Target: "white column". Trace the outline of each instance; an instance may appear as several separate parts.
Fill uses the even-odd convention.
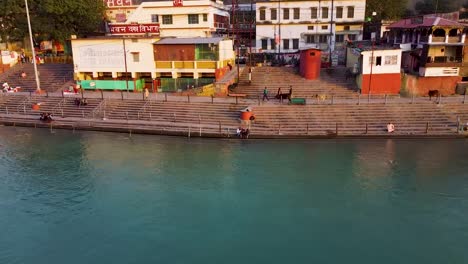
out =
[[[428,43],[432,43],[432,39],[433,35],[431,34],[430,34],[428,39]]]
[[[467,34],[462,34],[461,41],[461,43],[465,43],[466,35]]]
[[[445,36],[445,43],[449,43],[449,36],[447,33]]]
[[[93,72],[92,75],[93,78],[98,78],[99,74],[98,76],[98,72]]]

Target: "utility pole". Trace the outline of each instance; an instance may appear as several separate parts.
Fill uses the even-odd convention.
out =
[[[240,63],[239,56],[239,40],[238,36],[237,27],[238,20],[236,16],[236,9],[238,5],[237,0],[233,0],[232,3],[232,22],[233,42],[234,49],[236,53],[237,63],[236,62],[237,70],[237,82],[239,82],[240,76],[239,61]]]
[[[252,67],[252,32],[253,26],[255,19],[255,15],[252,16],[253,6],[253,0],[250,0],[250,20],[249,37],[249,66]]]
[[[126,86],[127,94],[129,93],[128,80],[128,76],[127,61],[126,52],[127,54],[126,50],[125,37],[122,38],[123,42],[123,45],[124,59],[125,74]]]
[[[29,33],[30,40],[32,52],[33,62],[35,75],[36,85],[36,91],[40,92],[41,90],[40,86],[39,75],[37,69],[37,63],[34,45],[32,34],[32,31],[30,19],[28,4],[28,2],[29,1],[25,0],[25,6],[26,10],[27,18]]]
[[[280,61],[281,45],[281,0],[279,0],[278,3],[278,61]],[[275,40],[276,42],[276,39]]]
[[[373,70],[373,66],[376,61],[374,57],[375,44],[375,40],[373,38],[372,40],[372,46],[371,59],[371,64],[369,80],[368,95],[372,94],[371,93],[371,86]],[[364,66],[364,63],[363,64]]]
[[[333,21],[334,11],[334,0],[332,0],[331,3],[331,11],[330,28],[330,32],[329,49],[329,58],[330,68],[332,65],[332,46],[333,40],[333,25],[334,19]]]

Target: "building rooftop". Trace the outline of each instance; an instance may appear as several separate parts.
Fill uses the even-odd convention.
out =
[[[451,20],[439,17],[429,17],[425,16],[423,17],[416,17],[404,19],[398,21],[388,26],[389,29],[396,28],[408,29],[419,28],[426,28],[436,26],[454,27],[456,28],[463,27],[467,27],[468,25],[460,23],[456,21]]]
[[[384,50],[398,50],[401,48],[396,46],[387,44],[377,43],[373,45],[371,41],[358,41],[356,42],[351,43],[353,44],[348,44],[348,48],[349,47],[361,52],[364,51],[370,51],[375,50],[373,51]]]
[[[200,37],[196,37],[194,38],[165,38],[158,41],[154,43],[155,45],[168,44],[216,44],[225,39],[221,37],[212,37],[204,38]]]

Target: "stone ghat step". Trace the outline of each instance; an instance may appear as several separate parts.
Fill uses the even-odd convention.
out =
[[[40,122],[33,117],[27,117],[24,119],[17,119],[8,117],[2,119],[3,124],[12,125],[15,121],[22,125],[42,127],[53,129],[59,128],[96,130],[122,132],[128,133],[135,132],[154,134],[164,134],[186,136],[199,136],[200,131],[197,124],[170,123],[164,124],[153,122],[149,122],[145,124],[130,122],[127,123],[97,120],[63,120],[59,118],[51,124]],[[425,137],[430,136],[446,136],[457,137],[458,135],[451,131],[428,131],[414,128],[406,130],[398,129],[394,133],[390,134],[384,130],[368,131],[367,134],[363,131],[338,130],[338,135],[332,130],[319,130],[299,131],[298,129],[292,130],[267,130],[251,127],[251,132],[250,134],[252,138],[274,137],[310,137],[319,136],[324,137],[347,136],[355,136],[364,137],[373,136],[394,137],[421,136]],[[236,126],[225,126],[213,125],[201,125],[202,136],[211,136],[234,137]]]

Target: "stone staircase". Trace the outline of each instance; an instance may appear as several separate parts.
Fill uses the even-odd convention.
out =
[[[265,135],[274,135],[335,136],[338,129],[338,135],[387,135],[386,127],[387,123],[393,123],[396,128],[395,135],[445,135],[456,134],[456,123],[451,116],[443,111],[435,104],[395,104],[391,105],[371,104],[369,105],[314,105],[310,106],[270,105],[255,106],[254,111],[256,118],[251,127],[252,135],[258,134]]]
[[[13,94],[1,96],[0,103],[0,113],[7,114],[32,115],[39,117],[40,113],[46,112],[52,114],[57,117],[75,117],[79,118],[90,117],[94,109],[98,107],[102,100],[97,98],[91,98],[87,99],[88,105],[86,106],[77,106],[74,101],[74,98],[51,97],[41,96],[28,96]],[[32,106],[36,104],[40,105],[38,110],[34,110]]]
[[[412,104],[408,103],[334,104],[283,105],[271,103],[251,106],[256,118],[250,125],[252,137],[287,137],[342,136],[387,136],[386,125],[392,122],[397,130],[391,135],[400,136],[444,136],[457,135],[457,117],[463,123],[468,122],[468,104],[454,103],[438,104],[434,102],[425,101]],[[87,98],[88,106],[76,106],[73,97],[48,96],[32,96],[17,94],[5,94],[0,97],[0,114],[7,114],[13,118],[21,118],[36,123],[40,112],[51,112],[56,118],[56,124],[67,124],[71,127],[90,126],[104,130],[119,131],[168,131],[173,134],[187,135],[192,127],[192,133],[202,133],[215,135],[219,133],[228,133],[233,134],[236,127],[240,126],[239,111],[248,105],[244,103],[236,104],[225,102],[205,103],[174,101],[169,102],[137,99],[115,99]],[[33,110],[31,106],[40,102],[40,110]]]
[[[154,122],[168,122],[179,123],[208,124],[217,125],[221,122],[222,126],[238,126],[240,113],[239,110],[244,109],[247,105],[240,105],[224,103],[215,103],[211,104],[203,103],[173,102],[130,100],[106,99],[106,104],[100,112],[101,116],[109,120],[113,119],[118,120],[142,120]]]
[[[52,92],[65,89],[72,83],[74,83],[73,78],[73,64],[39,64],[38,68],[41,90]],[[17,65],[4,73],[0,77],[2,82],[8,82],[11,87],[21,87],[20,91],[27,92],[32,92],[36,91],[36,85],[34,67],[31,63],[26,63],[21,65]],[[22,79],[21,74],[24,70],[26,77]]]
[[[239,85],[234,92],[247,94],[248,97],[255,98],[262,96],[262,92],[265,86],[268,88],[270,98],[274,97],[277,93],[278,88],[281,88],[283,93],[287,93],[291,85],[293,89],[293,97],[314,98],[318,95],[325,95],[328,97],[334,96],[334,98],[356,98],[359,94],[353,90],[355,86],[351,79],[346,80],[345,73],[345,69],[338,68],[329,73],[322,69],[320,80],[306,80],[299,75],[294,68],[282,67],[262,67],[254,68],[252,72],[252,84],[248,83],[248,70],[243,71],[240,77]]]

